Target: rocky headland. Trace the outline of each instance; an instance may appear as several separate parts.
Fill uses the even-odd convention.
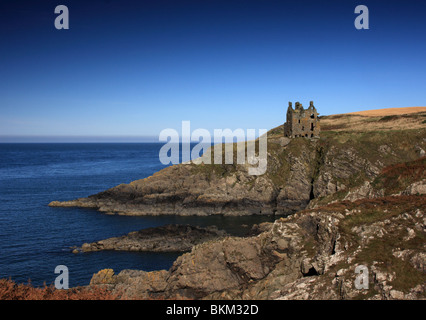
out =
[[[349,125],[352,118],[361,116],[348,115],[321,117],[322,129],[321,139],[290,139],[283,137],[283,125],[268,132],[268,151],[267,172],[260,176],[248,175],[248,164],[219,164],[209,165],[189,163],[170,166],[147,178],[120,185],[86,198],[60,202],[52,201],[48,206],[57,207],[76,207],[93,208],[108,214],[133,215],[210,215],[214,214],[229,215],[275,214],[284,216],[305,209],[310,202],[370,181],[376,177],[384,167],[395,164],[414,160],[425,154],[426,147],[424,123],[419,129],[417,123],[423,121],[425,113],[410,115],[410,126],[417,129],[390,130],[388,125],[394,121],[399,124],[399,118],[393,119],[364,117],[365,131],[356,131],[361,127],[360,123],[353,129],[344,126],[345,119]],[[339,120],[338,132],[332,124]],[[379,127],[383,122],[384,128]]]
[[[157,215],[161,214],[194,215],[224,214],[228,215],[272,214],[283,216],[272,223],[264,223],[254,228],[251,236],[237,237],[227,235],[198,243],[176,260],[170,269],[151,272],[136,270],[124,270],[117,274],[112,269],[104,269],[93,275],[89,287],[102,286],[123,299],[323,299],[425,299],[426,225],[426,137],[425,112],[409,114],[371,116],[355,115],[338,115],[321,118],[321,139],[284,138],[282,125],[268,132],[268,171],[262,176],[248,176],[246,165],[208,165],[182,164],[169,167],[147,178],[118,186],[86,198],[62,202],[51,202],[51,206],[73,206],[93,208],[105,213],[128,215]],[[360,289],[355,286],[357,275],[355,268],[361,265],[368,269],[368,289]]]

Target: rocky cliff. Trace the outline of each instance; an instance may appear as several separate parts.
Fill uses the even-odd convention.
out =
[[[425,245],[426,225],[426,130],[424,124],[424,115],[420,114],[413,129],[392,130],[388,118],[364,119],[369,130],[332,129],[333,118],[324,118],[325,129],[319,140],[297,139],[288,140],[282,136],[282,126],[268,132],[268,170],[264,176],[248,176],[246,167],[238,165],[178,165],[167,168],[148,178],[119,186],[90,197],[62,203],[53,202],[51,206],[75,206],[92,207],[104,212],[139,215],[146,214],[226,214],[231,215],[254,214],[275,214],[286,215],[272,223],[265,223],[254,228],[252,236],[242,237],[227,236],[197,244],[188,252],[180,256],[169,270],[149,272],[138,270],[124,270],[116,275],[112,269],[103,269],[93,276],[90,285],[104,287],[124,299],[180,298],[189,299],[426,299]],[[357,288],[357,266],[363,266],[366,271],[366,288]],[[386,122],[386,126],[380,129],[380,121]]]
[[[248,165],[231,164],[227,165],[179,164],[164,169],[145,179],[133,181],[129,184],[123,184],[89,197],[63,202],[53,201],[48,205],[63,207],[72,206],[92,208],[110,214],[133,215],[159,215],[164,214],[187,215],[209,215],[213,214],[234,215],[266,214],[287,215],[303,209],[314,199],[319,199],[364,183],[373,179],[386,166],[416,159],[426,151],[426,128],[402,130],[350,131],[333,131],[326,116],[320,120],[331,129],[323,131],[320,139],[308,139],[302,138],[290,139],[284,138],[282,125],[268,132],[268,157],[266,174],[259,176],[248,175]]]
[[[112,270],[102,270],[93,276],[90,286],[103,286],[125,299],[167,298],[172,299],[376,299],[425,299],[426,280],[425,261],[426,200],[424,196],[410,195],[333,203],[317,209],[306,210],[263,226],[264,231],[255,236],[243,238],[233,237],[210,241],[196,246],[190,252],[180,256],[169,270],[150,272],[135,270],[124,270],[117,274]],[[355,280],[358,275],[354,270],[360,264],[368,269],[368,289],[356,289]]]
[[[190,252],[180,256],[169,270],[150,272],[135,270],[124,270],[116,275],[112,269],[102,270],[93,276],[90,286],[105,286],[114,294],[127,299],[165,298],[202,299],[422,299],[426,298],[426,241],[426,195],[426,156],[417,160],[384,168],[370,184],[370,193],[361,198],[358,187],[351,188],[344,196],[357,195],[353,201],[329,199],[328,203],[318,204],[313,208],[304,210],[285,218],[281,218],[272,223],[264,223],[254,228],[258,233],[248,237],[228,237],[205,242],[194,246]],[[368,288],[356,288],[356,266],[366,267]]]

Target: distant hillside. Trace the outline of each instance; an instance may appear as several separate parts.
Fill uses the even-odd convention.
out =
[[[375,116],[373,117],[380,116],[399,115],[415,113],[424,112],[426,112],[426,107],[405,107],[403,108],[389,108],[370,110],[348,113],[346,114],[353,114],[365,116]]]
[[[321,131],[356,131],[360,132],[365,131],[392,130],[421,129],[426,127],[426,107],[411,107],[407,108],[394,108],[374,110],[363,111],[351,113],[326,116],[321,117]]]

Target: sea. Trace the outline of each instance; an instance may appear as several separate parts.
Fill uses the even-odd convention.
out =
[[[35,286],[51,285],[59,275],[55,273],[56,266],[66,266],[68,270],[70,287],[88,285],[93,274],[104,268],[114,269],[115,274],[125,269],[135,269],[147,271],[170,269],[175,259],[182,253],[156,253],[107,251],[73,254],[71,248],[86,243],[123,235],[133,231],[170,224],[187,224],[201,226],[215,225],[233,235],[244,236],[255,223],[274,220],[274,216],[259,216],[229,217],[218,215],[204,217],[194,216],[184,217],[172,215],[152,216],[124,216],[103,214],[94,209],[74,208],[55,208],[47,206],[52,200],[64,201],[92,195],[122,183],[126,183],[147,177],[166,167],[159,161],[159,152],[163,144],[155,143],[0,143],[0,278],[13,280],[18,283],[30,283]]]

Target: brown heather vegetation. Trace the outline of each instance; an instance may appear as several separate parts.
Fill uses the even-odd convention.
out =
[[[379,176],[374,180],[372,184],[375,189],[385,188],[385,195],[390,195],[404,189],[412,183],[426,178],[426,157],[423,157],[414,161],[396,164],[384,168]]]
[[[62,289],[56,289],[53,285],[41,287],[34,287],[30,282],[27,284],[18,284],[11,280],[5,279],[0,279],[0,300],[80,300],[188,300],[188,298],[180,296],[174,296],[166,298],[162,295],[157,295],[150,297],[143,296],[143,297],[134,296],[130,298],[121,292],[116,290],[113,292],[103,285],[91,285],[88,287],[77,287],[66,290]]]
[[[5,279],[0,279],[0,300],[114,300],[118,299],[118,295],[112,293],[103,287],[89,287],[91,288],[81,287],[73,288],[66,290],[61,289],[61,290],[56,289],[53,285],[37,288],[31,285],[31,283],[25,284],[18,284],[11,280]]]

